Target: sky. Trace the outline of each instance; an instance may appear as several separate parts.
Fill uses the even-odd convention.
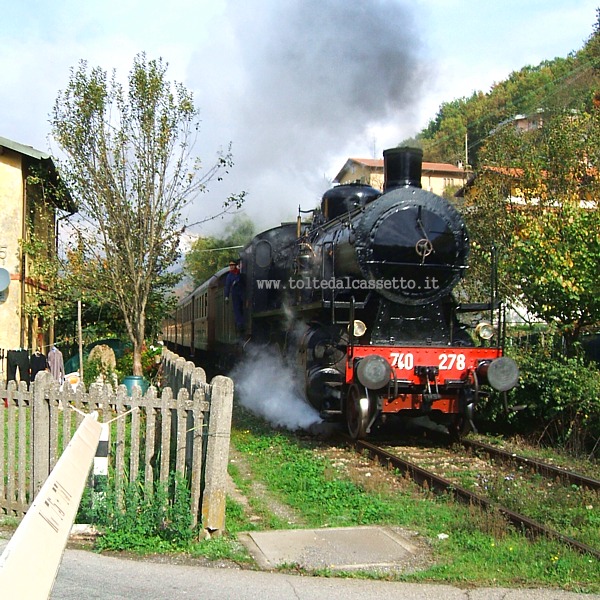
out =
[[[196,152],[208,166],[231,141],[235,164],[228,175],[193,202],[186,217],[193,223],[213,214],[231,193],[247,192],[244,211],[261,230],[296,218],[298,208],[312,209],[349,157],[381,158],[383,150],[415,135],[434,118],[441,104],[480,91],[487,92],[514,71],[579,50],[593,31],[599,0],[172,0],[168,2],[153,0],[23,0],[19,2],[0,0],[0,102],[0,136],[58,155],[58,149],[50,137],[49,115],[60,90],[66,87],[71,71],[83,60],[125,79],[136,54],[144,51],[149,59],[161,58],[168,63],[167,77],[190,89],[200,111],[201,127]],[[227,223],[220,220],[190,228],[191,234],[214,234]]]

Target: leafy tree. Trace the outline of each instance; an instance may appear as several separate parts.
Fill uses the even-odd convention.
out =
[[[442,104],[435,119],[429,123],[428,127],[417,136],[421,141],[424,153],[424,160],[438,162],[449,162],[455,164],[459,161],[464,161],[465,155],[464,149],[467,120],[465,110],[465,99],[459,99]]]
[[[594,25],[593,31],[582,50],[574,57],[573,72],[569,75],[567,83],[569,88],[574,90],[570,93],[579,95],[579,104],[574,107],[582,110],[591,111],[600,109],[600,7],[596,11],[596,21]]]
[[[238,256],[240,247],[248,243],[255,233],[254,223],[245,215],[237,214],[224,230],[223,237],[201,237],[194,242],[190,251],[186,254],[184,271],[193,279],[195,285],[199,285],[228,264],[229,260]]]
[[[235,255],[235,250],[221,250],[229,246],[221,240],[212,236],[200,237],[194,241],[190,250],[185,256],[184,271],[192,280],[195,287],[208,279],[220,269],[227,265],[229,258]]]
[[[571,350],[582,329],[600,322],[600,281],[597,275],[600,258],[600,216],[597,199],[600,193],[600,150],[597,144],[600,134],[600,112],[557,115],[545,121],[541,129],[530,132],[521,132],[507,125],[489,141],[482,155],[481,173],[467,198],[466,206],[472,234],[479,243],[494,241],[500,248],[505,271],[503,278],[512,283],[514,295],[519,297],[531,312],[546,321],[557,325]]]
[[[100,68],[89,69],[85,60],[73,71],[66,89],[58,94],[51,117],[52,133],[65,155],[61,170],[73,195],[78,200],[80,217],[72,223],[85,265],[81,272],[83,288],[96,291],[104,300],[116,306],[122,318],[133,347],[133,375],[142,375],[141,353],[147,330],[147,318],[150,299],[161,295],[177,279],[168,270],[177,258],[180,237],[184,227],[182,212],[206,187],[211,180],[218,179],[233,165],[230,150],[219,155],[215,164],[207,169],[192,154],[198,127],[198,111],[194,106],[192,94],[180,84],[169,82],[166,77],[167,66],[160,60],[150,60],[142,53],[135,58],[125,87],[118,82],[115,73],[110,77]],[[226,200],[223,210],[241,206],[243,193]]]

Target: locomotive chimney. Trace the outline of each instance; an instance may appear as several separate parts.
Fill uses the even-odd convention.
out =
[[[423,153],[422,149],[406,147],[398,147],[384,150],[383,154],[384,158],[384,186],[383,191],[386,192],[399,187],[415,187],[422,188],[421,183],[422,161]]]

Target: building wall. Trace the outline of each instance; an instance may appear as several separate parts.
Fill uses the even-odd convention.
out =
[[[38,318],[25,315],[23,304],[30,300],[32,294],[38,291],[37,282],[31,276],[33,265],[30,256],[23,262],[20,242],[29,235],[29,221],[37,238],[47,245],[50,254],[55,249],[54,228],[55,211],[41,200],[39,186],[27,186],[26,179],[29,167],[26,158],[20,153],[4,148],[0,154],[0,209],[2,217],[0,231],[0,266],[8,271],[11,280],[8,289],[0,293],[0,347],[3,351],[24,347],[32,352],[39,348],[44,352],[53,341],[53,330],[51,322],[43,326]]]
[[[21,272],[19,240],[23,237],[23,209],[24,187],[22,172],[22,155],[6,150],[0,156],[0,206],[2,214],[2,226],[0,230],[0,266],[10,273],[11,281],[8,289],[4,292],[0,292],[0,348],[5,350],[19,348],[23,342],[21,335],[21,287],[20,276]]]
[[[463,186],[466,182],[466,177],[453,177],[443,173],[437,173],[433,172],[427,173],[423,172],[421,180],[422,188],[435,194],[442,196],[446,188],[450,186],[453,186],[458,188]]]
[[[379,190],[383,191],[384,181],[384,176],[383,172],[380,173],[378,172],[371,173],[369,185]]]
[[[421,183],[423,189],[434,193],[441,196],[448,186],[460,187],[464,185],[466,180],[466,173],[461,173],[456,176],[451,172],[446,172],[427,169],[426,163],[424,163],[422,172]],[[383,190],[384,178],[383,167],[375,167],[357,162],[353,161],[351,166],[339,180],[339,184],[349,183],[357,181],[367,184],[379,190]]]

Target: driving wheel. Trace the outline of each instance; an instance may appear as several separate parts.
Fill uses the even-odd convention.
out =
[[[370,416],[370,400],[366,390],[361,388],[354,383],[349,389],[346,401],[346,417],[348,430],[352,439],[362,439],[366,437]]]

